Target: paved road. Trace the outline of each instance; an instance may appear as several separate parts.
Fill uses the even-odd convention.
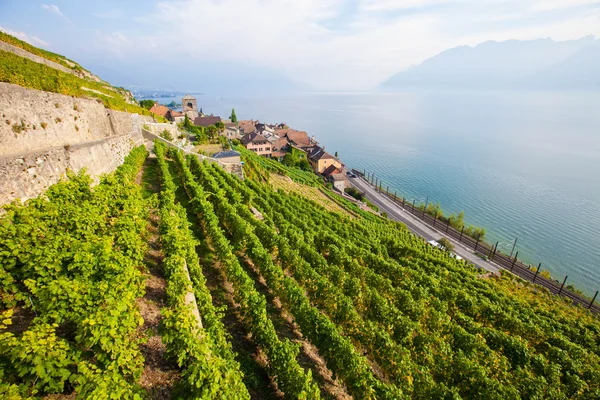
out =
[[[502,268],[488,261],[483,260],[470,249],[457,241],[432,228],[420,220],[409,212],[404,210],[384,195],[376,191],[373,186],[361,177],[356,178],[349,178],[350,183],[364,193],[369,200],[380,208],[381,211],[387,213],[388,217],[405,224],[409,230],[426,239],[427,241],[432,240],[437,240],[442,237],[445,237],[454,244],[455,248],[454,252],[469,262],[490,272],[499,272]]]

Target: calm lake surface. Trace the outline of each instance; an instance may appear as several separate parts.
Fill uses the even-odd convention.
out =
[[[446,213],[465,211],[465,222],[486,228],[488,242],[500,241],[499,249],[509,253],[516,237],[519,257],[532,264],[542,263],[542,268],[550,271],[556,280],[569,275],[568,281],[592,296],[600,288],[600,93],[506,92],[502,93],[435,93],[425,94],[327,93],[251,98],[217,98],[206,95],[198,96],[198,104],[205,112],[226,117],[234,106],[239,119],[257,119],[267,122],[285,122],[293,128],[307,131],[332,153],[336,151],[348,166],[372,172],[408,200],[439,202]],[[165,104],[172,99],[159,99]]]

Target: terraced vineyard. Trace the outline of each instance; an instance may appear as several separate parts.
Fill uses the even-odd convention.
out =
[[[29,201],[25,206],[11,206],[0,222],[1,295],[3,314],[0,338],[0,394],[16,398],[56,393],[80,397],[111,398],[157,397],[159,383],[140,385],[140,376],[148,376],[150,360],[140,352],[145,338],[140,326],[148,317],[135,304],[144,294],[144,259],[149,213],[157,218],[161,257],[159,265],[165,284],[159,331],[166,361],[177,377],[160,395],[181,398],[282,398],[431,399],[600,398],[600,324],[598,318],[508,274],[496,279],[482,279],[479,271],[427,245],[401,225],[362,211],[350,203],[316,195],[317,180],[300,172],[277,166],[250,153],[244,153],[247,180],[242,181],[212,164],[203,163],[156,143],[154,164],[147,161],[145,177],[160,189],[146,200],[136,179],[146,155],[144,148],[135,149],[120,169],[91,190],[86,176],[76,176],[51,188],[45,197]],[[292,189],[270,174],[285,174],[295,181]],[[297,185],[310,184],[305,194]]]

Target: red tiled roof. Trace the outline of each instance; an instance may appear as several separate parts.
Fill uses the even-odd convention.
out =
[[[255,132],[247,134],[241,139],[242,144],[246,145],[251,142],[263,142],[268,143],[268,140],[263,136]]]
[[[149,111],[152,113],[165,117],[166,115],[170,110],[168,107],[161,105],[155,104]]]
[[[177,117],[182,117],[185,115],[181,112],[180,112],[173,110],[169,110],[165,115],[166,118],[169,119],[174,119]]]
[[[303,131],[299,131],[291,130],[287,132],[287,137],[288,137],[290,141],[292,141],[298,145],[306,145],[310,144],[310,140],[307,133]]]
[[[347,178],[345,174],[343,174],[343,172],[339,171],[341,172],[331,174],[330,177],[331,178],[335,181],[342,181],[347,180]]]
[[[241,131],[245,133],[249,133],[257,131],[256,130],[254,121],[248,120],[242,120],[244,121],[239,121],[238,125]]]
[[[280,135],[278,136],[283,136],[287,135],[287,134],[290,130],[289,128],[285,128],[283,129],[276,129],[274,130],[275,134]]]
[[[319,147],[315,146],[316,147],[311,148],[308,154],[308,156],[311,160],[315,161],[323,159],[336,159],[336,158],[328,153],[323,149]]]
[[[196,117],[194,120],[194,125],[199,126],[207,127],[221,121],[221,118],[217,116],[207,116],[205,117]]]
[[[322,174],[323,175],[327,177],[334,174],[342,173],[342,171],[338,169],[335,165],[331,165],[325,169]]]

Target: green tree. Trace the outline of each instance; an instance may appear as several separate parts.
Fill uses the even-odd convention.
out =
[[[210,140],[214,140],[214,139],[217,135],[219,131],[217,127],[214,125],[209,125],[206,130],[207,133]]]
[[[444,250],[448,252],[453,252],[454,250],[454,246],[447,238],[443,237],[437,241],[443,249]]]
[[[229,119],[230,117],[230,119],[233,123],[237,123],[238,121],[235,111],[235,110],[233,107],[232,109]]]
[[[183,127],[189,130],[192,126],[193,126],[187,114],[185,114],[183,126],[185,126]]]
[[[336,159],[338,157],[338,153],[336,150],[335,155]]]
[[[145,99],[147,100],[141,100],[139,103],[140,106],[148,110],[152,108],[154,106],[155,102],[156,101],[149,99]]]
[[[218,130],[218,132],[224,132],[225,128],[225,126],[223,122],[221,121],[217,121],[219,122],[215,123],[215,126]]]
[[[305,171],[309,171],[308,172],[312,171],[312,168],[310,164],[307,159],[303,158],[302,157],[298,163],[297,162],[297,167]]]
[[[286,153],[288,154],[285,154],[282,160],[282,164],[292,167],[295,166],[295,161],[291,153]]]
[[[284,165],[292,167],[299,166],[300,158],[300,152],[296,149],[292,147],[289,153],[286,154],[283,159],[282,162]]]

